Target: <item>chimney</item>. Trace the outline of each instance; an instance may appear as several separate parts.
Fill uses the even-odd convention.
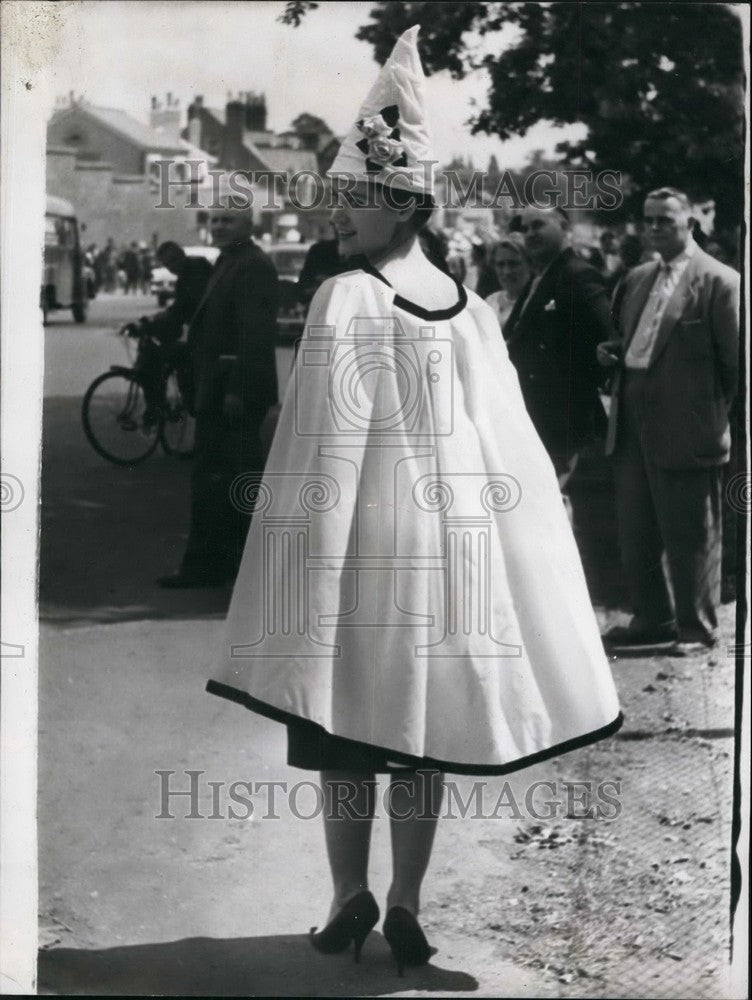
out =
[[[227,102],[225,112],[225,126],[222,139],[221,162],[222,166],[229,169],[241,168],[245,166],[243,152],[244,112],[244,105],[239,99],[233,98]]]
[[[226,131],[234,137],[241,138],[244,124],[244,107],[240,100],[233,98],[227,102],[226,109]]]
[[[267,111],[265,97],[263,94],[256,94],[248,91],[245,95],[245,128],[250,131],[258,132],[262,132],[266,131],[266,127]]]
[[[150,113],[150,124],[152,128],[159,131],[166,144],[177,144],[180,136],[181,116],[178,100],[172,101],[172,95],[168,93],[166,107],[155,97],[152,98],[152,105]]]
[[[201,147],[201,120],[197,115],[189,119],[188,128],[188,141],[193,145],[197,147]]]

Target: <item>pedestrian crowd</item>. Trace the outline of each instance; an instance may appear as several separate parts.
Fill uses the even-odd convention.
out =
[[[667,184],[645,193],[641,233],[604,233],[597,246],[577,247],[568,213],[560,208],[525,207],[493,247],[476,238],[461,262],[429,225],[435,206],[432,183],[416,165],[435,159],[426,125],[425,94],[415,26],[402,35],[354,119],[329,174],[355,177],[355,188],[331,216],[335,236],[310,247],[298,284],[299,301],[309,304],[307,328],[280,412],[274,348],[281,286],[272,261],[253,238],[250,212],[225,205],[208,215],[212,239],[221,252],[212,270],[191,271],[179,247],[162,245],[159,258],[178,276],[175,304],[151,321],[167,343],[185,326],[196,437],[188,540],[180,567],[158,582],[169,589],[235,585],[217,665],[206,690],[287,726],[289,765],[321,772],[327,849],[334,891],[326,927],[310,934],[311,946],[328,955],[354,946],[356,960],[381,911],[367,886],[374,774],[392,775],[392,877],[383,932],[399,967],[427,964],[433,952],[418,922],[421,885],[429,863],[442,793],[441,773],[501,775],[613,735],[624,721],[604,649],[664,647],[685,657],[716,644],[721,580],[722,476],[731,454],[730,412],[736,394],[739,333],[739,274],[701,247],[687,194]],[[575,541],[578,515],[570,488],[584,453],[599,441],[613,467],[620,548],[632,613],[629,623],[600,634]],[[261,433],[270,412],[279,412],[277,429],[267,455]],[[342,779],[354,795],[340,811]]]
[[[527,410],[553,464],[567,511],[578,527],[568,488],[584,449],[600,440],[611,458],[615,483],[618,536],[633,615],[629,626],[613,628],[603,639],[613,647],[667,644],[684,653],[715,643],[721,580],[722,483],[731,448],[729,413],[736,392],[739,274],[704,250],[687,195],[667,185],[646,194],[641,234],[602,232],[598,246],[573,246],[568,215],[561,209],[528,208],[510,219],[508,230],[490,247],[476,238],[467,258],[449,253],[445,236],[427,227],[418,234],[427,259],[484,298],[495,314],[517,374]],[[210,221],[213,242],[223,251],[213,269],[204,258],[189,258],[176,243],[162,244],[155,257],[178,277],[173,304],[149,322],[182,373],[183,392],[197,414],[197,449],[193,478],[193,504],[189,543],[179,572],[159,582],[168,587],[219,586],[235,577],[249,521],[230,501],[230,485],[240,473],[262,472],[269,410],[278,413],[274,334],[281,289],[271,260],[253,240],[250,218],[239,210],[213,211]],[[297,285],[298,300],[307,307],[322,282],[358,265],[358,259],[342,255],[336,237],[311,245]],[[119,264],[123,292],[135,291],[151,266],[151,253],[134,243],[117,254],[112,240],[94,256],[103,288],[109,288]]]
[[[139,294],[148,294],[155,258],[154,251],[143,241],[139,242],[133,241],[118,248],[111,236],[101,248],[94,242],[85,249],[85,261],[89,274],[89,293],[91,298],[100,291],[107,293]]]

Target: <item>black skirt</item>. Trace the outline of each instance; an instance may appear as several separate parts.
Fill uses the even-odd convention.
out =
[[[362,773],[390,773],[418,769],[421,763],[400,763],[399,754],[391,754],[388,750],[330,734],[322,727],[307,720],[287,722],[287,740],[288,744],[287,761],[288,765],[307,770],[338,770]],[[436,770],[436,765],[426,762],[425,769]]]
[[[288,734],[288,765],[307,770],[346,770],[363,773],[389,773],[422,770],[454,774],[495,776],[511,773],[609,737],[619,730],[624,720],[621,711],[612,722],[600,728],[503,764],[484,764],[442,761],[429,757],[419,757],[330,734],[320,725],[259,700],[240,690],[215,680],[209,680],[206,687],[209,692],[239,703],[263,716],[286,725]]]

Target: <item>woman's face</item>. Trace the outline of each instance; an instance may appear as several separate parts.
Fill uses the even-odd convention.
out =
[[[383,192],[379,187],[369,188],[365,183],[359,182],[348,196],[341,196],[339,205],[332,214],[331,221],[337,236],[341,255],[348,258],[362,253],[370,259],[375,259],[393,246],[397,231],[401,224],[409,215],[411,210],[392,207],[386,203]]]
[[[515,296],[519,294],[527,283],[531,273],[526,261],[518,252],[510,247],[499,247],[494,253],[494,266],[500,286],[507,293]]]

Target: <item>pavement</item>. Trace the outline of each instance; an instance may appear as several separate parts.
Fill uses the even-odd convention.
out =
[[[299,785],[294,799],[283,793],[272,813],[267,782],[286,782],[288,791],[307,777],[286,765],[284,728],[203,692],[216,655],[230,590],[163,592],[153,584],[157,575],[176,567],[186,537],[188,464],[158,453],[133,470],[110,466],[92,452],[80,431],[79,400],[88,383],[123,351],[112,328],[155,305],[115,297],[95,300],[87,328],[53,324],[47,331],[40,591],[39,835],[40,920],[39,993],[54,995],[383,996],[583,996],[720,997],[744,995],[727,979],[730,825],[732,795],[734,664],[725,647],[734,642],[734,606],[722,607],[721,644],[713,652],[685,659],[656,656],[612,661],[626,724],[617,737],[481,787],[484,804],[511,795],[523,808],[442,818],[422,904],[426,934],[440,950],[429,966],[398,978],[379,928],[367,940],[360,966],[348,955],[321,957],[304,939],[309,926],[324,924],[330,893],[322,825],[312,784]],[[617,782],[617,816],[579,816],[569,803],[548,817],[534,783],[552,781],[560,798],[566,781]],[[373,827],[372,889],[382,905],[390,873],[388,825],[382,814]],[[231,814],[230,786],[251,781],[253,814]],[[614,601],[595,608],[602,626],[626,618]],[[476,789],[470,778],[460,778],[455,790],[467,800]],[[194,779],[196,796],[165,796],[165,791],[189,791]]]

